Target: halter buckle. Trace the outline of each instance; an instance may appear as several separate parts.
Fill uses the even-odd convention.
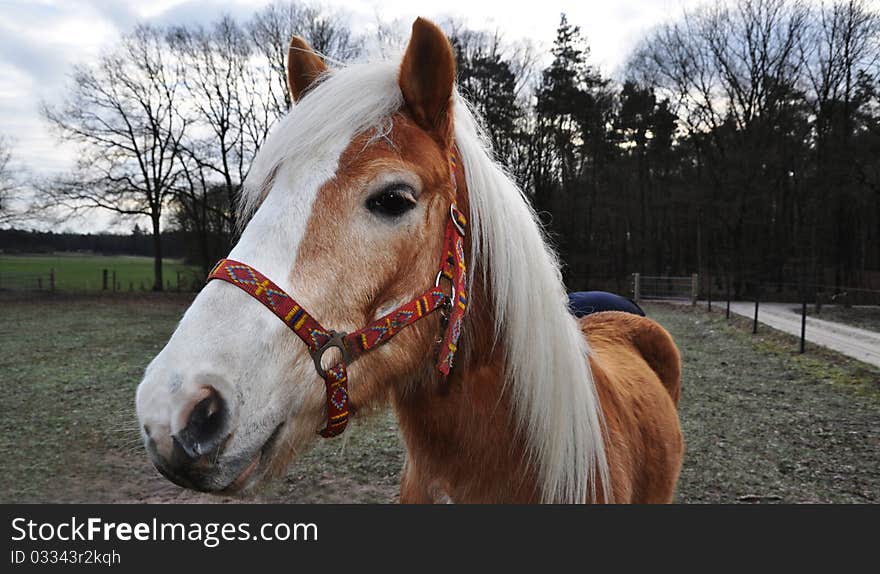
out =
[[[326,380],[327,374],[322,365],[322,359],[325,352],[331,348],[338,348],[342,357],[341,361],[348,366],[351,357],[345,342],[346,332],[330,331],[331,337],[325,344],[311,352],[311,356],[313,360],[317,372],[322,378]]]

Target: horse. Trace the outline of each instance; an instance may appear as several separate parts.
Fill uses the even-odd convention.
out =
[[[395,411],[405,451],[400,490],[400,503],[644,503],[672,501],[684,450],[677,411],[680,388],[680,357],[671,336],[651,319],[622,312],[599,312],[578,319],[570,313],[558,259],[525,195],[493,157],[489,141],[465,98],[455,88],[455,60],[449,41],[436,25],[419,18],[401,60],[354,64],[333,71],[300,37],[292,38],[287,77],[293,105],[285,117],[279,120],[255,158],[241,194],[238,217],[247,222],[229,256],[217,265],[165,346],[147,367],[136,393],[136,409],[146,450],[159,472],[178,485],[206,492],[244,494],[285,471],[290,462],[319,438],[341,434],[349,419],[389,406]]]

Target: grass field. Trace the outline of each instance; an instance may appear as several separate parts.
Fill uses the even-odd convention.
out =
[[[848,308],[841,306],[834,306],[826,305],[822,307],[821,312],[817,314],[814,308],[809,305],[807,312],[809,316],[824,320],[839,322],[856,327],[873,331],[880,332],[880,307],[872,306],[855,306]],[[799,309],[795,311],[800,313]]]
[[[0,502],[216,502],[218,498],[182,490],[161,478],[148,462],[139,437],[134,408],[134,392],[148,362],[161,350],[189,303],[191,295],[139,293],[112,296],[56,294],[0,299],[0,461]],[[287,479],[269,486],[257,500],[279,502],[395,502],[402,453],[393,416],[381,414],[365,422],[356,422],[341,440],[322,441],[290,470]]]
[[[133,256],[112,256],[58,253],[47,255],[0,255],[0,289],[34,289],[36,285],[35,275],[43,275],[43,288],[48,288],[47,277],[50,269],[54,269],[56,289],[62,291],[97,291],[103,288],[103,270],[108,269],[108,289],[112,289],[113,274],[115,271],[118,290],[124,291],[133,290],[151,289],[154,281],[153,259],[149,257]],[[163,263],[163,278],[172,289],[177,288],[177,273],[180,272],[183,288],[189,290],[193,280],[200,272],[197,267],[185,265],[181,261],[166,259]],[[23,274],[30,276],[24,279],[17,277]]]
[[[647,312],[671,331],[683,354],[683,393],[680,412],[687,448],[677,496],[678,502],[880,502],[880,427],[876,424],[880,399],[880,372],[856,361],[810,347],[806,356],[797,355],[791,338],[765,328],[758,337],[748,334],[748,320],[728,324],[721,315],[685,308],[651,305]],[[0,502],[215,502],[225,500],[181,490],[159,476],[148,463],[138,436],[133,404],[134,391],[147,363],[161,349],[190,300],[178,295],[65,296],[0,299],[0,482]],[[393,415],[385,413],[353,425],[340,439],[321,441],[291,467],[285,478],[256,495],[260,502],[395,502],[403,454]]]

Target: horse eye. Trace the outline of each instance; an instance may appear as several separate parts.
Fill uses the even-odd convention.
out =
[[[369,211],[375,214],[386,217],[399,217],[417,205],[412,189],[405,185],[396,184],[386,188],[372,196],[366,201],[366,206]]]

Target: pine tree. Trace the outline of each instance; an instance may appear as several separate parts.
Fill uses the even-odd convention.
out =
[[[605,166],[615,152],[608,129],[613,111],[613,94],[609,87],[610,82],[588,63],[589,49],[578,26],[571,25],[562,13],[552,53],[554,58],[551,64],[543,73],[536,104],[538,146],[535,152],[539,155],[533,180],[536,207],[554,212],[553,231],[558,234],[560,250],[569,263],[566,269],[566,278],[572,286],[585,287],[589,284],[591,260],[589,254],[594,235],[593,212]]]

